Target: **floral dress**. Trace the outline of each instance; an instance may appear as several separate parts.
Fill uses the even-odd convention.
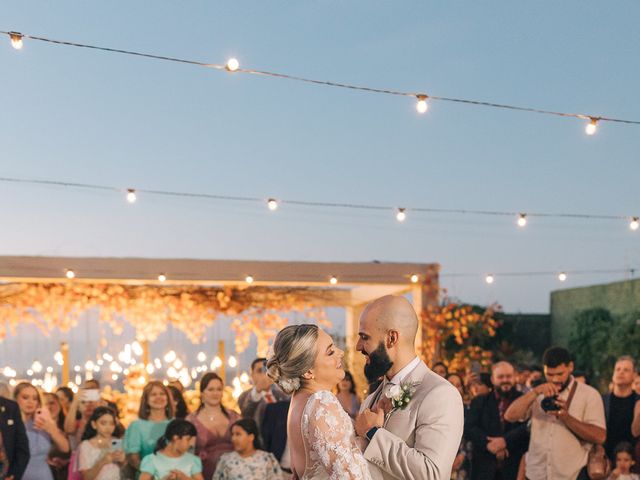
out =
[[[352,421],[336,397],[328,391],[319,391],[310,396],[302,414],[302,433],[306,456],[306,465],[304,474],[300,480],[371,480],[367,462],[358,447]]]
[[[282,473],[279,465],[273,454],[258,449],[252,456],[244,458],[240,456],[237,452],[232,452],[224,454],[220,457],[216,470],[211,480],[280,480]]]

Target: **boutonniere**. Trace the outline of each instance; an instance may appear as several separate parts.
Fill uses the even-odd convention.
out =
[[[385,395],[391,400],[392,408],[393,406],[392,412],[399,409],[404,410],[408,405],[414,394],[419,383],[402,382],[398,385],[393,385]]]

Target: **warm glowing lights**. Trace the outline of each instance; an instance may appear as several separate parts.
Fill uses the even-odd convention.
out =
[[[336,276],[332,276],[329,281],[331,285],[334,285],[338,284],[338,278]]]
[[[150,375],[151,375],[154,373],[155,369],[153,364],[149,363],[150,364],[147,364],[145,368],[147,373]]]
[[[269,209],[269,210],[274,211],[278,209],[278,201],[275,199],[271,198],[267,200],[267,205]]]
[[[592,117],[589,124],[585,127],[585,131],[587,135],[594,135],[596,132],[598,119]]]
[[[65,274],[66,278],[70,279],[74,279],[76,275],[74,271],[69,269],[65,271]]]
[[[418,95],[417,98],[418,100],[416,104],[416,109],[418,113],[422,114],[426,113],[428,109],[427,96],[425,95]]]
[[[216,356],[211,363],[211,369],[214,370],[221,367],[223,364],[222,359],[218,356]]]
[[[57,351],[54,355],[54,359],[59,366],[62,366],[64,362],[64,358],[62,353],[59,351]]]
[[[238,366],[238,362],[235,356],[230,356],[228,359],[228,364],[230,368],[235,368]]]
[[[523,226],[524,228],[527,224],[527,215],[523,213],[520,213],[518,218],[517,221],[517,225],[522,228]]]
[[[202,363],[203,362],[205,362],[207,358],[206,354],[203,352],[199,352],[197,355],[197,360]]]
[[[240,376],[240,381],[245,384],[249,382],[249,377],[247,373],[245,372],[243,372]]]
[[[630,229],[635,231],[636,229],[637,231],[640,226],[640,221],[639,217],[632,217],[631,222],[630,220],[629,227]]]
[[[419,279],[419,276],[416,274],[412,274],[414,275],[411,275],[410,279],[412,283],[418,283]]]
[[[558,280],[562,282],[566,281],[567,279],[567,274],[564,272],[560,272],[558,275]]]
[[[144,355],[143,354],[143,347],[137,340],[132,343],[132,349],[135,355],[140,356]]]
[[[175,351],[171,350],[165,354],[164,357],[165,362],[170,363],[174,362],[176,360],[177,356]]]
[[[161,282],[165,282],[167,280],[167,276],[164,274],[159,274],[158,277],[158,281]]]
[[[230,58],[227,62],[225,67],[227,71],[232,72],[234,72],[238,70],[240,65],[239,66],[239,61],[235,58]]]
[[[252,284],[254,281],[254,277],[250,275],[247,275],[245,278],[245,282],[248,284]]]
[[[397,221],[402,222],[404,222],[405,221],[407,216],[406,213],[406,209],[404,208],[398,208],[396,213],[396,217]]]
[[[133,189],[128,189],[127,192],[126,198],[129,203],[135,203],[137,199],[137,195],[135,190]]]
[[[17,50],[18,50],[22,49],[23,45],[23,35],[17,32],[10,32],[9,34],[12,47]]]
[[[485,276],[485,282],[488,284],[493,284],[495,279],[493,275],[494,274],[489,274]]]

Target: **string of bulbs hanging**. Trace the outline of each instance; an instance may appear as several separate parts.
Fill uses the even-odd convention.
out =
[[[13,48],[20,50],[24,47],[24,39],[50,43],[63,46],[82,48],[173,62],[181,63],[235,73],[241,73],[282,79],[338,88],[381,94],[410,97],[416,99],[416,111],[420,114],[425,114],[429,108],[428,100],[451,102],[473,106],[479,106],[579,119],[588,122],[584,128],[587,135],[596,134],[598,123],[607,122],[640,125],[640,121],[615,118],[599,115],[564,112],[468,99],[430,95],[423,92],[411,92],[377,88],[331,81],[326,81],[302,77],[282,73],[244,68],[240,68],[240,62],[235,58],[230,58],[224,65],[184,59],[160,55],[149,54],[133,51],[85,44],[74,42],[57,40],[39,36],[29,35],[14,31],[0,31],[0,34],[7,35]]]
[[[630,230],[637,231],[640,227],[640,216],[569,213],[549,213],[543,212],[521,213],[506,211],[466,209],[450,209],[430,207],[397,207],[367,204],[307,201],[288,199],[265,198],[257,197],[224,195],[151,189],[122,188],[111,186],[53,180],[40,180],[10,177],[0,177],[0,183],[13,183],[31,185],[43,185],[64,188],[74,188],[99,191],[109,191],[124,195],[127,202],[133,204],[137,202],[139,195],[178,197],[249,203],[266,204],[268,211],[275,212],[283,205],[331,209],[341,209],[359,211],[369,211],[394,212],[397,222],[404,223],[408,218],[409,212],[416,213],[429,213],[480,216],[515,217],[517,226],[522,229],[528,225],[528,219],[532,217],[565,219],[569,218],[585,220],[626,220]]]
[[[640,217],[625,215],[600,215],[584,213],[547,213],[543,212],[519,213],[502,210],[485,210],[421,207],[394,207],[388,206],[356,203],[314,202],[302,200],[291,200],[242,196],[236,195],[220,195],[207,193],[179,192],[175,191],[127,188],[123,189],[118,187],[56,180],[39,180],[11,177],[0,177],[0,183],[14,183],[30,185],[44,185],[65,188],[76,188],[90,190],[114,192],[125,196],[126,201],[132,204],[137,202],[139,194],[155,196],[194,198],[235,202],[266,204],[268,211],[275,212],[283,205],[331,209],[341,209],[359,211],[367,211],[394,212],[397,221],[402,224],[407,220],[409,212],[461,215],[505,217],[515,217],[517,226],[522,229],[528,225],[528,219],[532,217],[565,219],[569,218],[585,220],[626,220],[630,229],[636,232],[640,227]]]

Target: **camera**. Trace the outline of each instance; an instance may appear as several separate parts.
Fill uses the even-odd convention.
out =
[[[544,397],[541,402],[541,407],[543,411],[548,412],[554,411],[558,411],[562,408],[557,404],[558,395],[548,397]]]

